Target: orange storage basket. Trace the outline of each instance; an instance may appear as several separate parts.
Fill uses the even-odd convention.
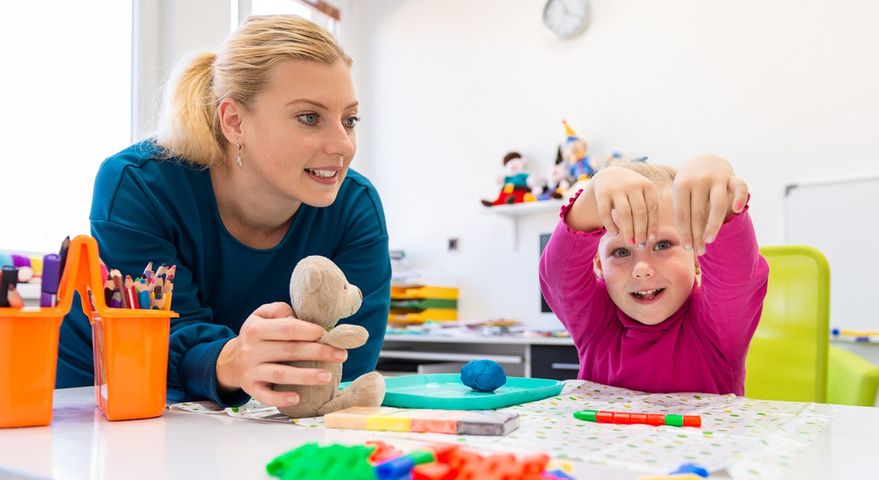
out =
[[[96,403],[109,420],[139,419],[161,416],[165,407],[170,318],[165,311],[151,311],[165,313],[165,317],[155,316],[122,316],[121,313],[136,313],[140,310],[107,309],[105,317],[96,312],[91,314],[95,375],[95,391]]]
[[[163,415],[165,401],[170,319],[179,315],[168,310],[110,309],[104,303],[97,242],[89,236],[79,236],[70,242],[64,274],[59,285],[57,306],[49,308],[26,307],[22,308],[0,308],[0,427],[18,427],[48,425],[51,421],[60,325],[65,314],[70,310],[74,291],[80,292],[82,307],[92,325],[95,374],[95,389],[96,403],[108,420],[142,419]],[[93,296],[90,291],[101,293]]]
[[[41,309],[24,309],[0,308],[0,427],[14,427],[48,425],[51,421],[53,393],[55,382],[60,325],[65,312],[59,308]]]

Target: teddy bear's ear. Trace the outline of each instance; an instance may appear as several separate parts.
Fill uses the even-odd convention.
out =
[[[322,284],[322,272],[317,269],[313,269],[306,272],[305,281],[306,291],[309,293],[314,293],[319,290]]]

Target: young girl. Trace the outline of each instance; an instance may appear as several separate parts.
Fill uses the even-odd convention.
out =
[[[768,280],[768,263],[760,256],[753,226],[747,211],[748,189],[744,181],[736,177],[730,164],[718,156],[700,155],[686,162],[678,173],[671,167],[635,163],[601,169],[566,207],[540,261],[540,286],[549,305],[571,334],[580,355],[580,379],[648,392],[699,392],[743,395],[747,347],[759,320]]]

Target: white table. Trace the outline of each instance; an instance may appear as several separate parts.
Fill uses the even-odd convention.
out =
[[[308,441],[350,443],[360,443],[374,437],[374,433],[345,430],[328,430],[273,423],[263,423],[219,415],[207,415],[166,411],[163,417],[147,420],[108,422],[95,407],[92,387],[59,390],[55,392],[53,424],[48,427],[0,429],[0,478],[112,479],[243,478],[269,478],[263,467],[275,456]],[[801,456],[785,478],[794,479],[831,479],[876,478],[879,465],[875,460],[879,435],[879,409],[864,407],[842,407],[831,424]],[[611,471],[588,465],[576,465],[578,479],[634,479],[639,475],[629,471]],[[404,449],[412,448],[395,440],[390,442]],[[23,473],[20,477],[12,476],[10,472]]]

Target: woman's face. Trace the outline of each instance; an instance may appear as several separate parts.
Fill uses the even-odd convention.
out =
[[[323,207],[333,203],[355,153],[356,143],[355,127],[357,122],[358,102],[355,95],[349,67],[342,62],[326,65],[312,62],[291,60],[278,65],[271,74],[269,83],[242,115],[241,132],[243,168],[250,175],[257,175],[269,193],[274,193],[283,198],[291,198],[312,206]]]

